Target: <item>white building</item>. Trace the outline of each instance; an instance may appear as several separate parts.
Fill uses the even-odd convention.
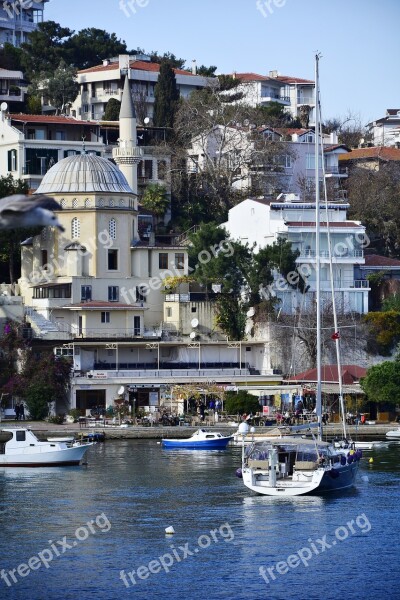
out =
[[[17,107],[19,103],[23,102],[25,97],[26,85],[24,81],[22,71],[17,71],[0,68],[0,102],[8,102]]]
[[[260,106],[267,106],[273,102],[280,104],[290,113],[293,118],[302,116],[302,111],[308,106],[307,112],[310,126],[315,123],[315,82],[310,80],[288,76],[280,75],[278,71],[274,70],[269,72],[269,76],[252,73],[233,73],[234,78],[240,80],[240,83],[234,91],[243,94],[242,98],[237,102],[255,107]]]
[[[28,34],[35,30],[38,24],[44,20],[44,4],[50,0],[40,0],[38,1],[9,1],[1,3],[0,12],[0,46],[9,43],[18,47],[23,43],[27,41]]]
[[[280,306],[284,312],[291,314],[302,306],[303,310],[311,306],[315,296],[316,282],[315,264],[316,260],[315,203],[310,203],[294,201],[280,202],[258,199],[247,199],[230,210],[228,221],[224,226],[232,239],[251,246],[256,243],[256,249],[263,248],[282,238],[291,242],[293,250],[298,251],[299,255],[296,261],[310,290],[304,295],[292,288],[285,282],[276,282],[270,291],[281,300]],[[364,263],[364,248],[367,242],[365,228],[360,222],[347,220],[346,216],[349,205],[344,203],[328,203],[329,227],[333,252],[333,275],[336,299],[339,309],[364,314],[368,312],[368,297],[369,289],[367,280],[355,280],[355,269]],[[327,226],[325,208],[321,202],[320,212],[321,218],[320,250],[321,270],[321,288],[322,298],[329,302],[330,296],[330,283]]]
[[[385,116],[369,123],[367,125],[368,134],[372,135],[372,146],[393,146],[400,147],[400,109],[387,109]]]
[[[135,101],[143,105],[148,118],[152,118],[155,95],[155,86],[157,82],[160,68],[160,64],[151,62],[150,57],[143,55],[139,55],[131,57],[127,55],[122,55],[118,57],[103,61],[102,65],[95,66],[78,72],[78,82],[80,86],[79,94],[72,106],[71,114],[82,120],[89,119],[98,120],[102,118],[107,104],[110,98],[122,99],[124,73],[128,73],[132,94]],[[194,72],[180,69],[174,69],[178,89],[182,98],[188,98],[193,91],[205,87],[208,82],[208,78],[198,75]]]

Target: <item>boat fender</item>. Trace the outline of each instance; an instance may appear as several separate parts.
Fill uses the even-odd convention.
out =
[[[359,458],[360,459],[363,457],[363,453],[361,449],[358,450]]]
[[[342,455],[340,459],[340,462],[342,466],[346,465],[346,457]]]
[[[236,477],[241,478],[242,478],[242,469],[240,468],[238,468],[235,473]]]
[[[332,479],[335,479],[339,477],[340,473],[335,469],[331,469],[329,472],[329,476],[330,475]]]
[[[349,454],[347,458],[347,460],[348,464],[354,463],[353,462],[354,458],[353,455]]]

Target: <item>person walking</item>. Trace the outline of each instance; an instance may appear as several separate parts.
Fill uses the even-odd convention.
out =
[[[14,409],[15,413],[15,420],[18,421],[20,417],[20,406],[18,402],[17,402]]]
[[[19,408],[19,414],[20,420],[25,420],[25,413],[24,404],[22,401]]]

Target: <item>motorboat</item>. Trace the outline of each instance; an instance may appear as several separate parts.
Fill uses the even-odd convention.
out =
[[[203,429],[198,429],[191,437],[178,439],[162,439],[163,448],[174,449],[182,448],[180,449],[222,449],[226,448],[228,444],[233,437],[232,435],[228,436],[224,436],[219,432],[213,432]]]
[[[319,493],[334,492],[352,487],[362,452],[351,448],[336,448],[333,444],[314,439],[308,440],[300,437],[290,436],[262,442],[254,442],[247,450],[244,456],[243,465],[238,475],[242,477],[244,485],[255,492],[264,495],[285,497],[302,495],[314,492]]]
[[[385,447],[387,446],[387,442],[381,441],[355,441],[353,443],[356,449],[369,450]]]
[[[0,468],[5,467],[35,467],[79,465],[91,443],[82,443],[76,442],[71,444],[64,441],[40,441],[30,429],[26,428],[10,428],[0,428]]]
[[[398,428],[394,430],[389,430],[387,433],[386,431],[386,436],[387,438],[396,439],[400,439],[400,427],[398,427]]]

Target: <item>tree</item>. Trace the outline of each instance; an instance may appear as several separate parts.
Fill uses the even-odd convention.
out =
[[[64,113],[67,105],[73,102],[77,95],[80,87],[76,81],[76,68],[69,66],[62,60],[60,63],[53,76],[49,78],[45,85],[45,93],[49,98],[51,103],[56,109],[57,115],[60,111]]]
[[[164,185],[158,184],[149,184],[146,188],[142,197],[141,202],[142,207],[150,211],[160,219],[164,216],[166,212],[170,205],[170,200],[167,194],[167,191]]]
[[[18,269],[20,265],[20,243],[34,233],[38,232],[37,228],[34,230],[21,229],[13,230],[2,230],[0,238],[0,271],[2,278],[8,276],[9,283],[14,284],[19,276]],[[21,180],[14,180],[11,174],[0,177],[0,198],[15,194],[27,194],[28,190],[28,182]],[[8,269],[8,274],[5,274]]]
[[[211,77],[215,76],[215,71],[217,70],[217,66],[213,66],[207,67],[203,65],[201,65],[197,70],[197,74],[201,76],[207,77]]]
[[[179,91],[177,87],[175,75],[173,70],[169,62],[165,60],[161,62],[160,70],[156,86],[155,87],[155,96],[153,120],[154,126],[159,127],[173,127],[175,115],[179,99]]]
[[[362,388],[368,396],[369,401],[378,403],[387,403],[393,406],[400,403],[400,363],[398,355],[394,361],[385,361],[368,369],[365,377],[360,379],[360,384]]]
[[[0,48],[0,62],[1,68],[12,70],[22,70],[22,52],[21,48],[18,48],[7,42],[6,42],[2,48]]]
[[[361,140],[367,138],[367,133],[365,128],[362,124],[361,119],[359,115],[353,115],[350,111],[343,117],[335,117],[326,121],[323,125],[323,129],[324,133],[337,132],[339,143],[343,144],[351,148],[357,148],[359,145]]]
[[[350,205],[349,218],[362,220],[367,229],[371,245],[377,253],[396,258],[400,257],[400,205],[398,200],[400,196],[400,168],[394,162],[382,163],[377,171],[367,168],[357,167],[351,168],[347,183],[348,196]]]
[[[260,409],[260,403],[258,398],[245,390],[240,390],[237,392],[230,392],[232,391],[225,392],[224,408],[227,413],[232,415],[243,414],[257,413]]]
[[[364,316],[364,320],[368,325],[371,337],[369,341],[369,349],[384,355],[389,355],[392,350],[400,342],[400,311],[392,308],[389,303],[388,309],[381,312],[370,312]]]
[[[107,103],[105,111],[102,120],[107,121],[119,121],[119,117],[121,105],[120,101],[114,98],[110,98]]]
[[[65,43],[65,50],[66,56],[69,56],[70,62],[78,69],[86,69],[97,65],[101,63],[103,59],[112,57],[127,53],[127,49],[125,41],[118,39],[115,33],[109,33],[104,30],[92,27],[83,29],[69,38]]]
[[[39,22],[36,29],[29,34],[28,41],[21,45],[23,53],[21,59],[22,64],[25,75],[30,81],[44,73],[45,76],[51,76],[57,68],[63,58],[68,62],[68,53],[65,52],[65,42],[73,33],[73,31],[53,21]]]
[[[186,212],[188,206],[195,209],[200,216],[206,210],[208,219],[220,222],[226,219],[228,210],[236,203],[250,195],[271,194],[280,193],[282,186],[283,169],[276,157],[287,153],[287,145],[276,140],[272,140],[250,124],[262,124],[262,119],[256,109],[244,105],[231,102],[232,96],[225,90],[221,91],[218,78],[206,88],[193,93],[190,98],[181,102],[175,120],[174,141],[169,148],[174,162],[172,171],[180,174],[173,178],[174,209],[179,216]],[[186,165],[186,179],[182,180],[181,165]],[[192,213],[192,219],[196,224],[197,214]]]

